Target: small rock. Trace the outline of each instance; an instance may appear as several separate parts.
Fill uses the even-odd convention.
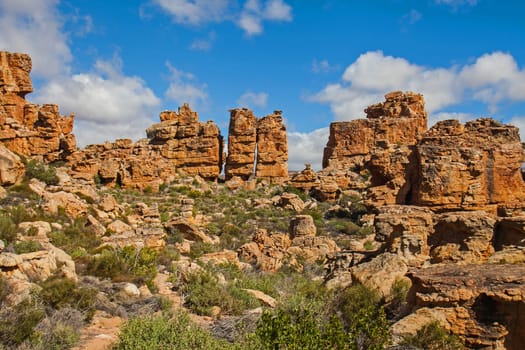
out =
[[[141,294],[141,292],[138,287],[134,284],[130,283],[126,283],[123,289],[123,292],[127,295],[131,297],[139,297]]]

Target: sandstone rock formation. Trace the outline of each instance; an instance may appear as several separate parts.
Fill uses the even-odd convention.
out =
[[[436,209],[456,210],[461,209],[471,210],[482,209],[496,213],[498,204],[503,207],[525,201],[525,188],[521,172],[521,167],[524,157],[522,146],[517,128],[509,125],[502,125],[495,120],[482,118],[462,124],[453,120],[439,122],[427,132],[423,136],[417,147],[418,169],[418,181],[413,185],[411,202],[418,205],[430,206]]]
[[[288,178],[288,152],[286,128],[283,123],[281,110],[260,119],[254,116],[252,111],[245,108],[231,109],[228,142],[228,155],[226,160],[225,171],[226,180],[238,177],[245,181],[255,176],[259,179],[267,180],[272,183],[284,183]]]
[[[286,127],[283,123],[281,111],[275,111],[274,113],[262,118],[258,121],[257,134],[257,151],[256,174],[256,179],[266,179],[273,183],[282,183],[288,180],[288,151]]]
[[[254,167],[257,137],[257,117],[253,115],[252,111],[245,108],[239,108],[230,110],[230,119],[228,139],[228,155],[226,160],[225,171],[226,179],[228,180],[235,176],[237,176],[244,180],[248,180],[254,173]]]
[[[76,142],[75,137],[72,133],[74,117],[73,115],[65,117],[60,115],[57,105],[47,104],[41,106],[29,103],[25,99],[25,95],[33,91],[31,80],[29,75],[32,67],[31,58],[25,54],[5,52],[0,53],[0,141],[9,149],[15,153],[31,157],[38,157],[48,162],[67,159],[69,155],[76,150]]]
[[[465,265],[461,266],[448,264],[419,270],[410,274],[413,284],[408,302],[416,309],[421,309],[425,308],[433,310],[436,315],[434,319],[443,320],[442,324],[447,328],[464,339],[468,348],[521,349],[525,347],[525,336],[520,325],[525,324],[525,266],[521,264],[517,265],[486,264],[481,269],[479,265]],[[404,328],[398,325],[398,329]]]
[[[153,125],[146,131],[148,139],[142,139],[134,143],[128,139],[117,140],[112,143],[107,142],[100,145],[91,145],[71,156],[72,177],[90,180],[97,176],[103,184],[113,186],[118,185],[123,187],[143,189],[148,188],[157,189],[161,183],[172,181],[179,172],[189,175],[198,175],[206,179],[214,180],[218,177],[222,167],[223,140],[217,125],[210,121],[204,123],[198,121],[198,115],[185,103],[177,112],[167,111],[161,113],[160,118],[161,122]]]
[[[398,91],[389,93],[385,97],[386,101],[370,106],[366,109],[367,119],[360,119],[348,122],[335,122],[330,125],[330,136],[324,151],[323,162],[323,168],[331,167],[338,168],[353,168],[358,169],[366,164],[373,149],[378,141],[394,144],[414,145],[419,135],[427,129],[427,114],[424,109],[424,100],[422,95],[409,92],[405,93]]]
[[[0,186],[12,185],[19,182],[23,179],[25,172],[25,168],[19,157],[4,146],[0,143]]]

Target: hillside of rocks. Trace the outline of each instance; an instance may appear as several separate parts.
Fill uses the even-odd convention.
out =
[[[231,109],[227,150],[216,123],[199,121],[198,114],[186,103],[176,111],[161,111],[158,123],[145,130],[146,138],[136,141],[121,139],[77,149],[73,132],[74,116],[60,116],[58,105],[34,105],[24,99],[31,91],[31,58],[24,54],[0,52],[0,348],[19,349],[50,347],[64,349],[126,348],[126,333],[132,323],[158,316],[166,325],[187,314],[193,331],[209,343],[194,348],[272,348],[276,344],[301,343],[311,334],[325,334],[315,339],[344,339],[338,343],[326,343],[320,348],[355,349],[381,348],[400,349],[438,348],[461,349],[524,349],[525,196],[522,170],[524,152],[517,128],[486,117],[464,123],[448,119],[428,128],[424,97],[414,92],[392,92],[365,110],[367,119],[331,123],[321,171],[315,172],[308,163],[303,171],[289,176],[286,129],[281,110],[259,119],[248,108]],[[308,326],[299,338],[283,337]]]

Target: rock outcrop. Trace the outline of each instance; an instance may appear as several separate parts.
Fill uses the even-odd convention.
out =
[[[516,349],[521,349],[525,347],[525,336],[520,326],[525,324],[525,265],[486,264],[481,268],[477,265],[452,265],[448,264],[419,270],[409,274],[413,284],[409,297],[409,302],[412,307],[418,310],[429,309],[434,312],[426,312],[433,318],[426,318],[427,322],[435,319],[455,334],[462,337],[469,348]],[[401,320],[394,327],[394,331],[403,329],[403,323],[413,322],[408,315],[407,320]]]
[[[230,118],[228,142],[228,155],[226,159],[225,171],[226,181],[237,177],[246,181],[255,175],[257,179],[266,180],[272,183],[284,183],[288,178],[288,150],[286,128],[283,123],[281,110],[258,120],[251,110],[244,108],[230,109]]]
[[[19,157],[4,146],[0,143],[0,186],[12,185],[18,183],[23,179],[25,172],[25,168]]]
[[[469,210],[482,209],[496,213],[498,206],[514,205],[525,201],[525,188],[520,168],[525,157],[517,128],[509,125],[503,125],[492,119],[482,118],[462,124],[454,120],[439,122],[422,136],[422,140],[417,144],[418,181],[413,185],[411,202],[417,205],[429,206],[437,210]]]
[[[206,179],[213,180],[217,179],[222,168],[223,139],[216,124],[211,121],[204,123],[198,121],[198,115],[185,103],[177,112],[171,111],[165,111],[160,114],[160,123],[153,125],[146,131],[148,138],[139,140],[135,143],[128,139],[122,139],[97,145],[91,145],[71,156],[72,177],[90,180],[96,177],[104,184],[111,186],[119,185],[123,187],[143,189],[148,188],[157,189],[161,183],[171,181],[177,176],[179,172],[188,175],[198,175]]]
[[[347,122],[335,122],[330,125],[330,136],[324,151],[323,162],[323,168],[331,167],[336,168],[350,168],[359,169],[365,165],[378,141],[394,144],[412,145],[416,144],[418,136],[427,129],[427,114],[424,109],[424,100],[422,95],[410,92],[404,93],[398,91],[389,93],[385,97],[386,101],[368,107],[365,111],[368,119],[360,119]]]
[[[72,133],[74,116],[60,116],[57,105],[49,104],[41,105],[31,104],[25,100],[25,95],[33,91],[30,75],[32,65],[31,58],[25,54],[5,52],[1,51],[0,56],[0,140],[7,148],[16,153],[30,157],[37,157],[47,162],[66,160],[76,149],[76,139]]]

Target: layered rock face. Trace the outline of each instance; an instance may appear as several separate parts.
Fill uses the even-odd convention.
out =
[[[264,179],[274,183],[284,183],[288,178],[288,150],[286,128],[283,123],[281,111],[274,111],[274,113],[259,119],[249,110],[245,108],[231,110],[228,141],[228,154],[225,167],[226,180],[238,177],[245,181],[254,175],[259,179]]]
[[[365,111],[368,119],[360,119],[347,122],[335,122],[330,125],[330,135],[323,157],[323,167],[342,168],[349,167],[358,169],[366,164],[377,142],[393,144],[414,145],[417,141],[418,136],[427,129],[427,114],[424,108],[424,100],[422,95],[410,92],[403,93],[399,91],[387,94],[384,102],[369,106]]]
[[[9,149],[15,153],[31,157],[37,157],[47,162],[51,162],[59,160],[66,160],[69,155],[76,150],[76,139],[72,133],[74,116],[60,116],[57,105],[50,104],[40,105],[28,103],[25,99],[25,95],[33,91],[31,80],[29,75],[32,67],[31,59],[27,54],[0,52],[0,141]]]
[[[525,189],[520,166],[525,159],[517,127],[509,125],[503,125],[491,119],[477,119],[463,125],[454,120],[443,121],[438,123],[425,134],[417,146],[418,174],[418,181],[414,184],[411,202],[415,204],[433,207],[437,209],[453,210],[464,209],[483,209],[495,211],[497,205],[505,206],[523,202],[525,198]]]
[[[257,179],[267,179],[274,183],[282,183],[288,179],[288,151],[286,127],[283,123],[281,111],[275,111],[274,113],[262,118],[258,121],[257,134],[257,152],[256,175]]]
[[[230,110],[230,119],[228,139],[228,155],[226,161],[225,170],[226,180],[230,179],[235,176],[237,176],[246,181],[254,172],[255,155],[257,140],[257,117],[253,115],[253,112],[245,108]]]
[[[72,175],[77,178],[82,178],[89,180],[96,176],[100,178],[101,182],[108,185],[118,185],[129,188],[137,188],[142,189],[149,187],[156,189],[161,183],[172,180],[177,176],[177,172],[182,172],[188,175],[198,175],[206,179],[214,180],[218,177],[222,167],[223,140],[217,125],[211,121],[205,122],[198,122],[198,115],[186,104],[179,108],[178,112],[166,111],[160,114],[160,123],[153,125],[146,131],[148,138],[139,140],[135,143],[128,139],[115,140],[115,142],[89,146],[84,149],[73,154],[71,158]]]
[[[443,265],[419,270],[408,275],[414,284],[410,293],[409,303],[415,308],[415,312],[399,322],[394,327],[394,332],[403,333],[403,328],[414,324],[414,320],[417,315],[426,312],[431,318],[436,319],[455,334],[461,335],[469,348],[512,349],[523,349],[525,345],[525,336],[521,329],[520,325],[525,324],[525,267],[521,265],[500,265],[486,264],[481,269],[479,265]]]

